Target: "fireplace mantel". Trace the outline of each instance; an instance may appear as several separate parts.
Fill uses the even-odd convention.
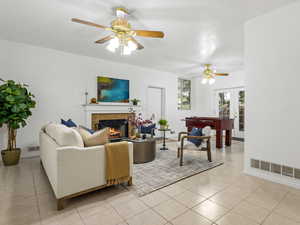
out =
[[[85,117],[85,126],[91,128],[92,114],[99,114],[104,113],[102,114],[113,113],[136,113],[141,111],[141,106],[134,106],[128,103],[100,103],[98,104],[88,104],[82,105],[84,109]]]

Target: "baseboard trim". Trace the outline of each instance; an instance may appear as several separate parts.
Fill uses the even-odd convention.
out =
[[[267,180],[273,182],[285,185],[298,189],[300,189],[300,182],[296,179],[283,176],[260,170],[252,168],[245,168],[244,171],[245,174],[253,176]]]
[[[244,142],[244,138],[232,137],[232,140]]]

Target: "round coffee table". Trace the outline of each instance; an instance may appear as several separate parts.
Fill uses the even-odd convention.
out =
[[[148,138],[150,139],[144,139],[126,140],[133,143],[133,160],[135,164],[150,162],[154,160],[156,155],[156,140],[152,138]]]

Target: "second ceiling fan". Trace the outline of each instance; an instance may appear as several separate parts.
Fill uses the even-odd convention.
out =
[[[132,51],[136,50],[140,50],[145,47],[139,43],[134,37],[137,36],[155,38],[164,38],[164,33],[160,31],[136,30],[132,29],[130,24],[126,18],[129,14],[125,8],[116,8],[116,18],[111,22],[111,26],[105,26],[101,25],[91,22],[75,18],[71,18],[73,22],[80,23],[86,25],[92,26],[103,29],[108,30],[112,32],[112,34],[105,37],[94,42],[100,45],[104,43],[109,42],[107,49],[112,52],[115,52],[120,46],[121,54],[126,55],[130,55]]]
[[[202,80],[202,84],[210,83],[209,84],[211,85],[215,83],[215,77],[218,76],[229,76],[229,73],[217,73],[215,69],[212,69],[212,65],[210,64],[204,64],[203,76]]]

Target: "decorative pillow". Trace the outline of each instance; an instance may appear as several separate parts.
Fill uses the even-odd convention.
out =
[[[95,131],[84,126],[80,125],[79,126],[79,127],[87,131],[91,134],[95,133]]]
[[[77,128],[83,140],[85,146],[88,147],[94,146],[103,145],[109,142],[108,135],[109,137],[109,132],[108,128],[103,129],[95,132],[92,134],[91,134],[86,130],[80,127]]]
[[[202,131],[202,129],[201,128],[197,128],[193,127],[191,132],[189,132],[189,135],[192,136],[203,136]],[[192,142],[194,144],[198,147],[201,145],[202,141],[201,139],[197,139],[189,138],[188,141]]]
[[[66,121],[62,119],[61,120],[61,124],[62,124],[68,127],[77,127],[76,123],[75,123],[70,119]]]
[[[49,123],[45,128],[46,133],[57,142],[58,145],[63,146],[71,146],[84,147],[84,145],[83,140],[78,132],[74,129],[66,127],[65,125],[53,123]]]
[[[147,126],[143,126],[142,124],[141,129],[141,131],[139,132],[144,133],[151,134],[153,128],[154,130],[156,126],[156,124],[154,124]]]

